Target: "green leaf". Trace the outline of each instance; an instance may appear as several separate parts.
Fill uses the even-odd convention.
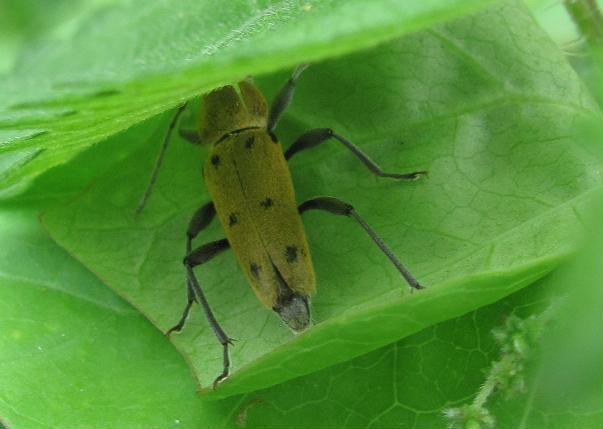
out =
[[[229,253],[197,270],[216,316],[227,332],[238,341],[232,351],[234,374],[212,395],[225,396],[265,387],[352,358],[438,323],[495,301],[532,282],[554,268],[573,249],[581,229],[580,215],[600,181],[597,161],[574,142],[573,129],[576,121],[599,114],[574,72],[521,6],[506,4],[477,15],[427,30],[355,55],[314,65],[301,79],[293,107],[279,135],[285,142],[308,128],[330,126],[359,145],[389,171],[430,170],[429,179],[404,185],[370,176],[355,158],[334,143],[297,156],[290,162],[299,200],[322,194],[334,195],[352,203],[429,289],[410,295],[396,271],[351,221],[310,213],[305,220],[318,280],[318,292],[313,301],[315,327],[295,338],[257,301]],[[196,148],[174,141],[146,211],[139,217],[133,215],[155,158],[155,150],[141,149],[102,178],[75,202],[47,213],[44,220],[53,237],[164,332],[177,321],[186,299],[182,262],[185,228],[194,210],[210,198],[201,189],[200,156]],[[221,371],[221,348],[197,308],[183,333],[172,339],[205,387]],[[259,82],[268,94],[274,94],[286,75],[269,76]],[[200,244],[223,236],[215,222],[199,240]],[[163,134],[158,131],[154,139],[158,144]]]
[[[15,67],[20,53],[26,46],[46,40],[47,44],[51,38],[54,43],[72,37],[77,28],[78,23],[91,15],[101,7],[105,7],[110,0],[53,0],[52,7],[40,7],[40,3],[36,0],[21,0],[17,2],[9,0],[0,0],[0,75],[5,74]]]
[[[237,80],[247,75],[264,73],[303,62],[314,61],[369,47],[441,21],[462,15],[488,2],[474,0],[434,0],[405,4],[392,0],[366,2],[361,0],[299,1],[262,1],[232,0],[215,7],[215,2],[194,0],[171,2],[135,1],[109,2],[96,13],[82,13],[77,31],[71,30],[61,39],[52,38],[25,51],[12,72],[0,85],[0,187],[5,195],[17,192],[29,180],[47,169],[64,162],[88,146],[217,86]],[[87,5],[93,10],[105,4],[95,3]]]
[[[0,381],[0,420],[10,428],[59,428],[76,427],[99,428],[113,427],[130,428],[197,428],[197,422],[202,419],[210,427],[218,422],[208,414],[202,415],[200,402],[189,369],[164,337],[140,314],[111,291],[49,239],[37,221],[36,212],[20,210],[3,210],[0,214],[0,234],[3,244],[0,250]]]
[[[220,401],[202,401],[196,394],[189,370],[160,333],[45,236],[31,211],[0,211],[0,233],[4,245],[0,251],[0,421],[12,429],[60,427],[180,428],[310,428],[441,428],[447,425],[442,410],[471,402],[484,381],[490,364],[502,355],[491,332],[512,315],[524,318],[541,314],[562,296],[572,293],[557,318],[574,323],[553,324],[547,336],[563,340],[545,354],[532,356],[529,363],[563,356],[562,367],[557,366],[550,379],[539,377],[542,388],[532,394],[532,377],[527,373],[528,393],[505,399],[504,391],[496,393],[488,405],[501,429],[519,429],[518,419],[524,418],[526,429],[597,429],[603,422],[603,376],[600,364],[603,345],[600,339],[601,313],[600,263],[601,247],[578,265],[552,275],[506,299],[426,329],[410,337],[357,358],[277,386]],[[575,330],[569,337],[565,325]],[[576,313],[575,304],[582,305]]]
[[[279,428],[285,425],[291,429],[312,427],[331,428],[402,428],[441,429],[452,423],[444,415],[445,410],[472,402],[482,387],[492,363],[504,356],[492,333],[512,317],[528,320],[530,316],[540,316],[568,296],[568,281],[580,278],[572,268],[566,268],[501,301],[424,330],[410,337],[350,361],[274,387],[245,395],[234,415],[249,428]],[[526,389],[525,393],[513,394],[499,385],[486,405],[498,429],[569,429],[573,428],[596,429],[603,423],[603,374],[600,363],[603,352],[603,345],[596,329],[585,330],[579,323],[570,323],[575,333],[581,331],[581,347],[564,350],[562,346],[577,345],[577,341],[558,342],[544,353],[534,353],[522,362],[527,371],[515,375],[525,377]],[[603,298],[593,281],[580,291],[590,290],[591,310],[603,304]],[[533,369],[543,367],[562,353],[566,359],[548,373],[538,372],[538,379]],[[562,333],[550,319],[546,337],[550,338]],[[556,312],[557,317],[567,318],[573,310],[566,305]],[[587,311],[588,319],[601,322],[600,311]],[[536,350],[542,344],[536,341],[528,344]],[[222,412],[231,405],[224,402]]]
[[[574,262],[549,280],[551,295],[560,297],[552,302],[559,307],[543,333],[543,338],[537,353],[532,352],[525,364],[525,391],[509,398],[504,395],[496,395],[491,402],[490,407],[501,427],[510,428],[600,428],[603,423],[603,346],[599,329],[603,324],[603,290],[600,283],[603,278],[603,266],[600,262],[603,255],[603,237],[599,227],[598,242],[591,246]]]

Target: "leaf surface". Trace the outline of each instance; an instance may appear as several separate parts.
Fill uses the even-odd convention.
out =
[[[0,188],[5,196],[15,194],[31,179],[47,169],[65,162],[91,145],[217,86],[238,80],[250,74],[257,75],[304,62],[316,61],[368,47],[481,7],[486,2],[474,0],[433,0],[404,4],[391,0],[366,2],[361,0],[300,1],[295,0],[227,1],[216,7],[213,1],[186,0],[173,2],[123,1],[99,0],[71,7],[76,11],[56,33],[29,47],[18,59],[12,71],[0,84]]]
[[[333,142],[297,156],[290,161],[299,201],[317,195],[334,195],[352,203],[428,289],[411,295],[395,270],[352,221],[309,212],[305,220],[318,280],[318,292],[313,301],[315,327],[294,339],[271,312],[260,306],[229,253],[196,270],[217,317],[227,333],[238,340],[231,353],[235,372],[212,396],[226,396],[258,389],[344,361],[390,343],[432,325],[496,301],[551,271],[573,249],[582,228],[580,215],[600,181],[598,161],[574,143],[573,128],[578,120],[600,115],[573,71],[523,8],[511,3],[384,44],[372,50],[314,65],[300,80],[296,99],[278,135],[286,142],[308,128],[329,126],[353,140],[388,171],[430,170],[429,179],[407,185],[371,177],[354,158]],[[55,239],[164,332],[177,321],[186,299],[182,264],[185,228],[195,209],[208,200],[200,179],[200,164],[207,151],[174,142],[149,205],[140,218],[133,215],[155,158],[155,149],[141,148],[73,203],[50,211],[43,220]],[[197,308],[184,332],[172,339],[204,387],[221,371],[221,349]],[[281,74],[260,78],[260,86],[271,96],[287,76]],[[199,239],[198,244],[222,237],[216,222]]]
[[[556,348],[530,358],[529,369],[548,360],[551,379],[539,374],[537,391],[531,373],[526,374],[527,393],[505,399],[505,392],[498,392],[487,405],[501,429],[599,428],[603,420],[603,376],[599,363],[603,349],[599,334],[601,297],[599,285],[600,267],[592,262],[601,256],[600,247],[579,264],[554,274],[498,302],[428,328],[402,340],[346,362],[273,387],[217,401],[204,401],[197,396],[189,370],[163,336],[132,308],[117,297],[48,238],[37,223],[34,211],[4,209],[0,214],[0,230],[5,246],[0,251],[0,376],[3,382],[0,393],[0,423],[11,429],[39,429],[72,427],[103,428],[117,426],[131,429],[153,427],[189,429],[208,427],[219,429],[254,428],[414,428],[443,428],[447,423],[442,410],[471,402],[484,382],[490,363],[500,358],[501,351],[491,332],[512,315],[525,318],[542,312],[562,297],[565,304],[555,316],[566,324],[555,323],[545,332]],[[575,319],[575,305],[579,305],[581,317]]]

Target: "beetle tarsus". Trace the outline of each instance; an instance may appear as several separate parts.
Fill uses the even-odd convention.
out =
[[[178,323],[164,333],[169,338],[173,332],[179,333],[181,332],[188,318],[192,304],[196,301],[193,299],[189,299],[184,310],[180,320],[179,319]]]
[[[226,379],[227,379],[229,375],[230,365],[230,360],[228,346],[232,344],[232,339],[228,338],[223,344],[222,342],[223,348],[223,370],[221,374],[215,379],[212,385],[213,390],[216,390],[217,386]]]

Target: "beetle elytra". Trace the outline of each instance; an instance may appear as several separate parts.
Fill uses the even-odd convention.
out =
[[[310,297],[315,291],[315,276],[301,216],[307,210],[322,210],[354,219],[395,266],[411,287],[417,289],[423,288],[369,225],[350,204],[333,197],[317,197],[297,205],[292,181],[287,162],[293,155],[329,140],[337,141],[351,151],[374,175],[412,182],[425,175],[424,171],[402,174],[385,172],[358,147],[331,129],[317,128],[304,133],[285,152],[274,133],[277,123],[292,100],[296,83],[306,65],[297,67],[290,78],[277,95],[270,108],[260,90],[249,80],[243,80],[236,86],[228,85],[205,94],[201,102],[198,131],[193,132],[181,130],[180,135],[194,144],[210,144],[210,154],[203,167],[203,176],[212,200],[196,211],[188,226],[185,258],[187,302],[178,324],[167,331],[168,335],[182,330],[194,301],[200,304],[212,329],[223,348],[223,369],[214,382],[214,387],[228,376],[230,367],[229,350],[232,341],[217,321],[192,268],[207,262],[226,249],[231,248],[257,297],[264,306],[275,311],[289,328],[296,333],[301,332],[310,325]],[[208,243],[193,249],[192,242],[204,228],[208,226],[217,213],[227,238]],[[186,104],[177,110],[171,122],[148,187],[138,208],[138,213],[143,208],[154,183],[171,135]]]

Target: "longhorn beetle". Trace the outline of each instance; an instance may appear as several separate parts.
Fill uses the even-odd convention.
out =
[[[177,324],[167,331],[166,335],[182,331],[194,301],[200,304],[213,331],[223,348],[223,370],[213,383],[214,388],[230,374],[229,346],[233,343],[216,319],[192,268],[207,262],[228,248],[232,248],[241,267],[258,299],[267,307],[275,311],[294,333],[303,332],[310,324],[310,295],[315,292],[315,276],[309,249],[300,215],[310,210],[323,210],[333,214],[351,217],[359,224],[394,265],[412,288],[421,289],[421,285],[368,224],[351,205],[336,198],[324,196],[311,199],[297,205],[287,161],[300,151],[311,148],[333,138],[349,150],[375,175],[413,182],[428,173],[421,171],[403,174],[385,172],[356,145],[329,128],[317,128],[304,133],[284,152],[274,132],[277,123],[292,100],[296,82],[307,65],[301,65],[296,68],[291,77],[277,95],[269,110],[263,94],[250,80],[240,81],[237,87],[228,85],[205,94],[202,99],[197,132],[180,130],[180,135],[193,144],[210,144],[210,155],[203,167],[203,176],[212,200],[196,211],[188,226],[184,264],[186,271],[187,303]],[[208,243],[194,249],[191,242],[212,220],[217,213],[227,238]],[[169,127],[147,189],[136,211],[142,210],[153,186],[172,132],[187,103],[175,112]]]

